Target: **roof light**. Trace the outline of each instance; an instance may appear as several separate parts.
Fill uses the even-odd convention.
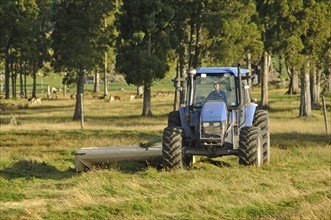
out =
[[[195,75],[197,73],[196,69],[190,69],[186,71],[191,75]]]

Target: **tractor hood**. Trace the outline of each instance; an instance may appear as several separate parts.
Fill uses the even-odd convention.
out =
[[[206,102],[203,106],[202,108],[200,118],[201,116],[201,122],[211,122],[226,121],[227,109],[225,102],[221,101],[212,101],[210,102]]]

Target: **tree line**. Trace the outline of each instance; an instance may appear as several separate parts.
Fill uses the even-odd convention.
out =
[[[92,71],[99,74],[99,70],[104,72],[105,84],[108,70],[113,67],[117,72],[124,75],[127,82],[144,88],[143,116],[151,116],[151,89],[154,81],[164,78],[170,64],[176,64],[179,75],[185,78],[185,69],[203,66],[234,66],[240,63],[251,71],[261,75],[261,108],[268,108],[268,86],[271,57],[277,58],[281,61],[285,60],[285,66],[280,61],[279,72],[285,69],[289,76],[290,82],[287,94],[301,93],[299,116],[310,116],[312,107],[319,104],[320,94],[330,91],[331,81],[331,18],[331,2],[327,0],[281,0],[277,1],[253,0],[138,0],[100,0],[96,1],[82,0],[0,0],[0,63],[4,66],[5,84],[5,99],[17,98],[16,86],[19,81],[19,96],[27,96],[26,85],[26,76],[33,77],[32,97],[36,97],[36,76],[41,69],[45,74],[51,70],[67,73],[63,83],[77,83],[77,92],[74,120],[81,118],[81,101],[80,94],[84,94],[84,78],[87,71]],[[104,95],[108,95],[106,85]]]

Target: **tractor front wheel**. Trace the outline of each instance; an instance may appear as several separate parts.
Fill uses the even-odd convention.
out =
[[[247,166],[252,165],[261,166],[263,163],[263,156],[262,141],[261,143],[262,138],[261,131],[259,127],[245,127],[240,130],[239,146],[239,164]]]
[[[164,129],[162,141],[162,149],[163,161],[163,165],[166,169],[181,168],[192,163],[192,159],[190,158],[193,156],[186,157],[183,152],[182,129],[178,127],[168,127]]]
[[[269,120],[268,111],[264,110],[257,110],[255,113],[253,122],[253,126],[258,127],[260,128],[262,137],[261,142],[262,140],[263,158],[263,163],[269,163],[270,161],[270,139],[269,124]]]

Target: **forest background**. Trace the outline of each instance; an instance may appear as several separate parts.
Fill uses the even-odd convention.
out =
[[[93,3],[84,0],[70,1],[50,0],[46,1],[32,0],[3,0],[0,5],[1,29],[0,39],[1,83],[5,99],[37,97],[37,77],[45,77],[54,71],[63,77],[62,86],[55,89],[66,91],[67,86],[75,84],[76,105],[73,120],[81,119],[81,96],[84,92],[84,84],[88,76],[93,76],[95,84],[94,93],[100,92],[100,78],[104,83],[104,96],[108,95],[109,74],[123,74],[127,83],[137,86],[139,95],[144,94],[142,116],[152,116],[150,97],[152,84],[165,77],[167,73],[174,75],[175,69],[181,78],[185,77],[185,70],[202,66],[235,66],[239,64],[260,76],[261,93],[260,108],[268,108],[268,90],[269,78],[281,80],[289,80],[287,95],[300,93],[299,116],[311,116],[311,109],[321,104],[320,95],[330,91],[331,78],[330,19],[330,2],[324,0],[258,1],[217,1],[213,0],[199,1],[142,0],[138,1],[100,1]],[[27,90],[27,77],[33,77],[32,90]]]
[[[331,53],[330,32],[331,2],[310,0],[251,1],[181,0],[92,1],[81,0],[0,0],[0,9],[0,219],[76,219],[80,218],[101,219],[191,219],[199,218],[212,219],[330,219],[330,171],[331,137],[326,131],[321,98],[325,97],[326,115],[330,117]],[[259,84],[252,87],[252,97],[258,97],[259,108],[268,109],[270,116],[271,146],[271,163],[263,168],[238,166],[237,157],[227,157],[210,160],[202,158],[190,169],[163,172],[150,165],[131,163],[106,169],[77,174],[74,169],[72,153],[82,147],[131,145],[160,137],[166,124],[168,112],[179,106],[182,93],[176,98],[171,78],[185,78],[185,70],[202,66],[235,66],[239,63],[259,76]],[[81,129],[82,105],[85,110],[84,129]],[[111,101],[110,97],[120,97],[121,101]]]

